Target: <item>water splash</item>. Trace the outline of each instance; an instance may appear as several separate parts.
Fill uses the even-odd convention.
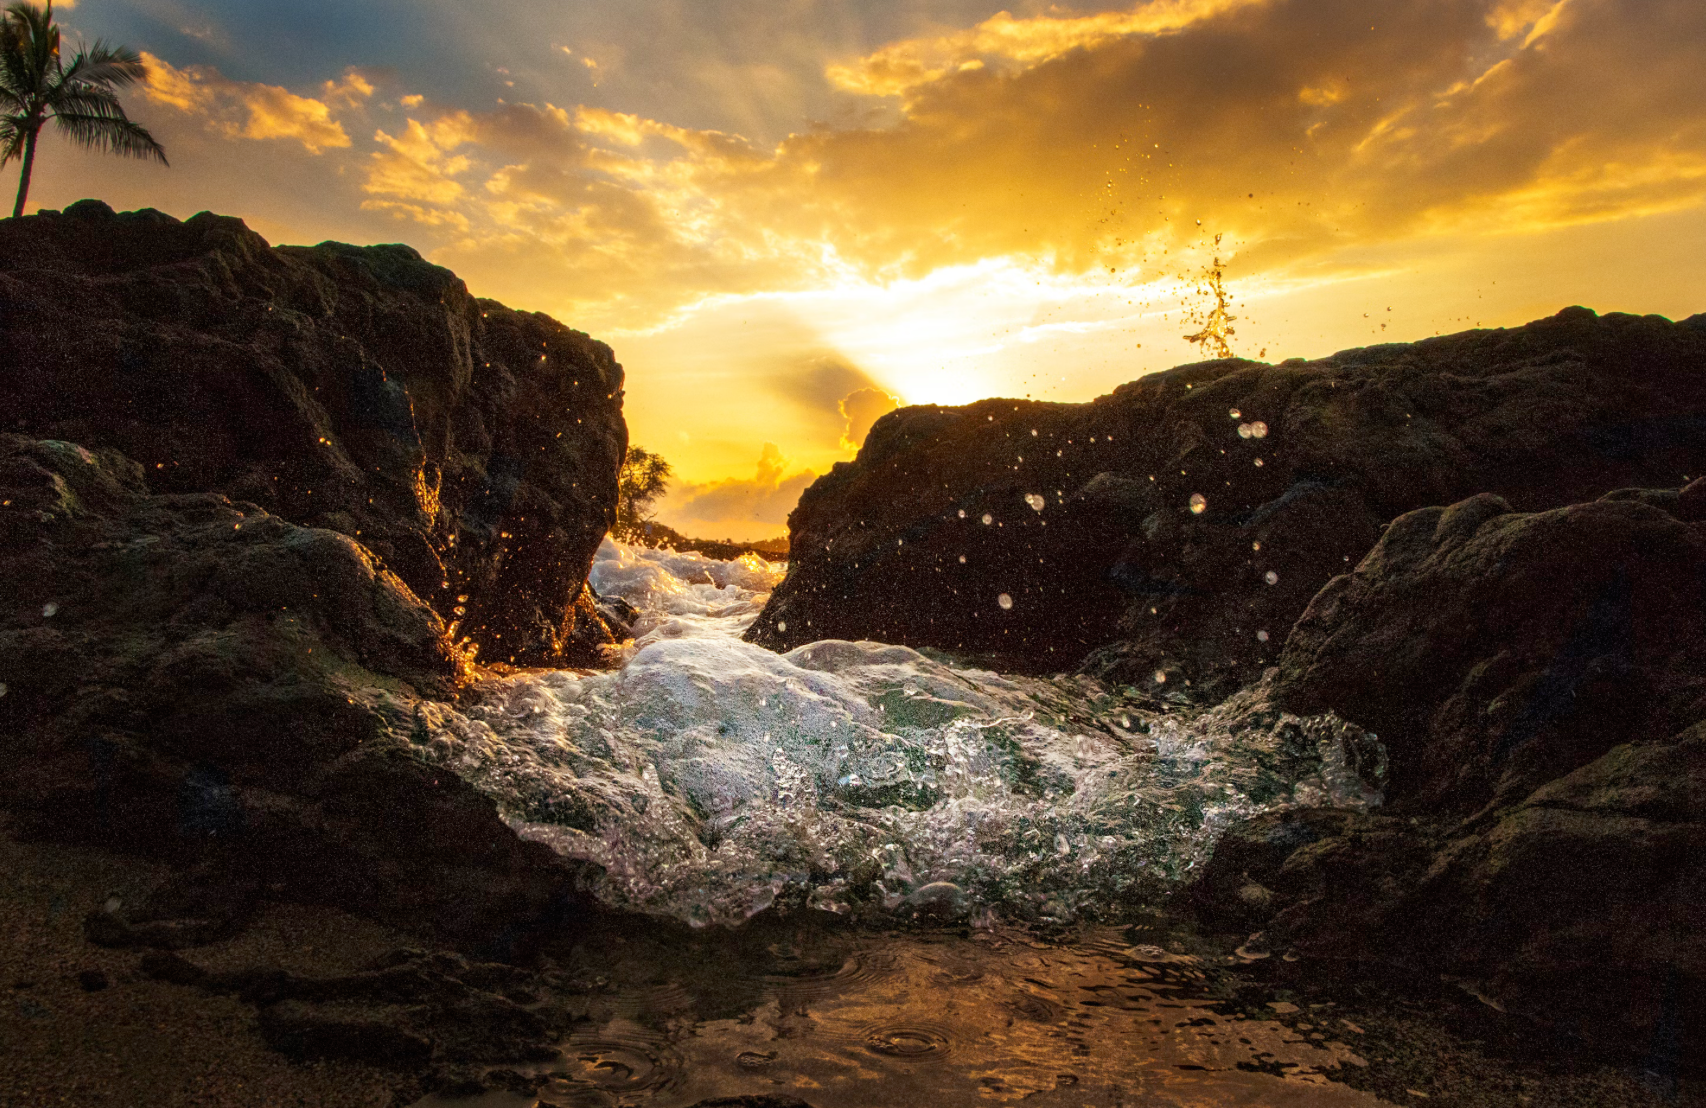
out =
[[[1119,918],[1154,902],[1203,861],[1226,825],[1265,810],[1297,805],[1368,806],[1379,802],[1377,775],[1356,772],[1383,759],[1373,737],[1330,716],[1299,718],[1275,709],[1259,686],[1206,711],[1171,705],[1082,677],[1013,678],[882,643],[824,640],[779,655],[739,639],[784,570],[752,555],[729,562],[605,542],[591,574],[599,593],[624,597],[642,612],[621,668],[613,672],[537,671],[485,681],[471,708],[423,705],[416,726],[424,752],[495,798],[519,834],[606,867],[601,894],[612,903],[704,924],[738,922],[776,904],[864,916],[928,913],[1044,920]]]
[[[1216,255],[1207,271],[1202,275],[1196,291],[1199,295],[1213,299],[1211,304],[1206,310],[1195,305],[1187,309],[1185,319],[1199,326],[1199,331],[1184,335],[1184,339],[1217,358],[1231,358],[1235,356],[1229,340],[1237,333],[1232,325],[1239,318],[1231,313],[1231,302],[1225,286],[1221,257]],[[1214,241],[1217,246],[1220,242],[1221,236],[1217,234]]]

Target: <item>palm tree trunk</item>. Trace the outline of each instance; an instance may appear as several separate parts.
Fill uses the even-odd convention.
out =
[[[13,214],[14,218],[22,216],[26,201],[33,167],[38,131],[32,129],[27,136],[20,177],[20,182]]]

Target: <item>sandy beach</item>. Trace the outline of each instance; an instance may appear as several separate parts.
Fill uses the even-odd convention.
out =
[[[0,1104],[22,1108],[57,1105],[169,1108],[207,1108],[244,1105],[380,1108],[391,1104],[400,1078],[383,1070],[349,1063],[296,1064],[266,1047],[255,1027],[255,1008],[235,998],[151,980],[138,971],[141,951],[104,949],[84,940],[82,919],[112,896],[138,897],[166,872],[161,866],[84,849],[20,841],[9,826],[0,829],[0,1059]],[[195,950],[197,963],[224,970],[266,964],[305,973],[348,973],[386,950],[408,944],[405,936],[337,911],[288,905],[266,905],[254,925],[233,939]],[[104,974],[106,987],[87,991],[78,975]]]

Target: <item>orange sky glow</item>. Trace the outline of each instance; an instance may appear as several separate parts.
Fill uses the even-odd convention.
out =
[[[1218,260],[1232,301],[1234,353],[1269,361],[1470,328],[1518,324],[1571,305],[1681,317],[1706,309],[1706,174],[1706,5],[1696,0],[1157,0],[1119,7],[880,0],[757,5],[711,0],[376,4],[363,15],[320,3],[336,33],[288,43],[235,0],[87,0],[57,9],[67,29],[143,49],[151,76],[126,102],[171,154],[171,169],[80,154],[56,139],[44,144],[29,208],[59,207],[84,196],[186,216],[204,208],[241,216],[272,242],[407,242],[463,276],[476,294],[551,314],[612,344],[628,372],[627,413],[634,440],[674,462],[679,479],[662,509],[663,521],[707,538],[774,536],[810,478],[847,459],[871,422],[895,403],[959,403],[996,394],[1083,401],[1142,374],[1213,354],[1188,340],[1214,302],[1203,281]]]

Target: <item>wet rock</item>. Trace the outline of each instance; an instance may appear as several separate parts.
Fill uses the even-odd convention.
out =
[[[580,1016],[574,1005],[536,996],[555,991],[537,975],[516,967],[470,962],[451,952],[408,952],[405,960],[383,959],[368,971],[328,978],[306,977],[267,967],[210,973],[181,955],[153,951],[142,960],[142,971],[152,978],[236,996],[260,1007],[260,1027],[270,1046],[298,1058],[349,1058],[403,1068],[439,1067],[428,1080],[429,1087],[473,1093],[512,1085],[464,1068],[462,1064],[549,1061],[558,1056],[553,1045]],[[475,985],[500,978],[513,987],[528,982],[537,998],[523,1004]]]
[[[423,696],[454,696],[459,663],[443,621],[354,540],[334,532],[293,525],[255,506],[212,494],[148,494],[137,464],[112,451],[91,451],[69,443],[0,436],[0,717],[0,802],[33,833],[172,860],[179,874],[142,901],[98,912],[87,921],[89,937],[108,945],[180,948],[223,938],[245,923],[259,895],[329,903],[408,927],[474,942],[502,935],[511,947],[535,920],[558,928],[577,911],[573,872],[546,848],[518,840],[487,800],[452,774],[425,764],[414,755],[415,707]]]
[[[343,1058],[383,1065],[406,1066],[426,1061],[432,1055],[434,1043],[404,1026],[410,1014],[408,1009],[341,1009],[292,1001],[284,1001],[261,1010],[258,1027],[268,1044],[282,1053],[302,1059]]]
[[[1527,326],[1346,351],[1329,358],[1274,366],[1231,360],[1187,366],[1145,377],[1082,406],[995,399],[957,408],[904,408],[877,422],[855,462],[836,467],[807,491],[790,519],[790,572],[748,634],[749,640],[780,650],[825,637],[867,638],[987,657],[1002,667],[1044,672],[1075,669],[1154,688],[1156,672],[1170,674],[1164,691],[1211,697],[1247,683],[1277,661],[1288,630],[1319,589],[1366,555],[1387,522],[1407,511],[1490,490],[1521,512],[1572,504],[1624,487],[1666,487],[1706,466],[1706,333],[1667,320],[1569,310]]]
[[[1311,958],[1449,974],[1501,1009],[1637,1054],[1706,1033],[1706,941],[1693,922],[1706,917],[1706,535],[1682,518],[1680,498],[1655,489],[1539,513],[1514,512],[1500,497],[1482,496],[1401,516],[1353,573],[1336,578],[1313,600],[1286,644],[1274,685],[1276,699],[1293,711],[1331,710],[1378,732],[1390,751],[1389,805],[1384,812],[1272,812],[1235,828],[1222,840],[1192,895],[1202,917],[1225,930],[1265,927],[1267,942]],[[1240,894],[1252,882],[1272,893],[1259,905]]]
[[[548,318],[472,297],[460,280],[403,245],[272,247],[238,220],[205,212],[183,223],[157,212],[120,213],[93,201],[0,226],[0,394],[7,397],[0,430],[120,450],[140,463],[155,493],[220,493],[287,521],[339,532],[358,541],[489,660],[532,664],[597,663],[596,646],[613,640],[589,605],[577,605],[596,547],[614,516],[617,472],[626,447],[621,370],[607,347]]]
[[[191,947],[219,941],[240,932],[252,918],[260,902],[261,884],[253,875],[242,871],[226,872],[217,864],[202,863],[185,872],[173,875],[136,904],[114,904],[87,915],[83,925],[88,940],[107,947],[147,947],[165,950]]]
[[[1278,703],[1300,713],[1329,710],[1378,733],[1390,756],[1388,802],[1402,809],[1469,813],[1489,802],[1511,803],[1625,742],[1667,741],[1706,713],[1706,535],[1647,500],[1623,497],[1533,514],[1514,512],[1503,499],[1484,494],[1444,508],[1426,508],[1398,518],[1354,572],[1333,579],[1311,603],[1286,642],[1273,695]]]

